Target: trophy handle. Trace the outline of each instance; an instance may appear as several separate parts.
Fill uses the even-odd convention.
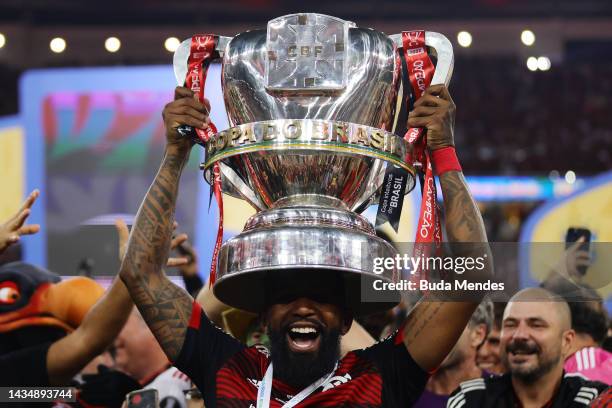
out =
[[[436,32],[426,31],[425,34],[425,44],[434,51],[434,54],[437,58],[437,62],[432,80],[431,85],[443,84],[448,86],[453,72],[454,62],[454,56],[452,43],[442,34]],[[398,48],[403,48],[402,35],[400,34],[395,34],[390,36]]]
[[[173,61],[174,74],[176,81],[179,86],[184,86],[186,77],[188,70],[188,61],[191,49],[191,38],[188,38],[181,43],[174,52]],[[215,49],[219,57],[214,59],[223,59],[227,45],[233,37],[217,36],[217,43]]]
[[[266,207],[253,192],[230,167],[220,162],[221,172],[231,188],[254,207],[258,210],[264,210]],[[173,68],[176,81],[179,86],[184,86],[188,69],[188,62],[191,50],[191,37],[181,43],[175,51],[173,58]],[[217,36],[215,50],[217,54],[213,60],[223,59],[228,44],[233,37]],[[178,128],[178,132],[182,135],[186,137],[193,134],[193,130],[191,126],[183,125]],[[202,143],[196,138],[195,138],[198,143]]]
[[[239,197],[245,200],[258,211],[265,210],[267,207],[257,196],[254,192],[240,177],[231,167],[222,162],[219,161],[221,172],[228,185],[224,186],[224,190],[232,189],[235,191],[223,191],[226,193],[230,193],[230,195],[237,196],[231,193],[237,193]]]
[[[174,52],[173,59],[173,69],[177,85],[184,86],[186,81],[186,77],[188,72],[188,62],[191,50],[191,43],[192,39],[188,38],[181,43]],[[217,54],[213,60],[222,59],[225,53],[226,48],[228,44],[233,37],[217,36],[217,43],[215,49]],[[182,125],[176,130],[184,137],[191,137],[195,143],[202,144],[200,140],[196,137],[194,137],[194,131],[192,127],[187,125]]]
[[[443,84],[448,87],[453,72],[454,64],[454,59],[453,46],[446,36],[436,32],[425,31],[425,41],[426,45],[434,50],[436,54],[437,60],[436,68],[432,80],[431,85]]]

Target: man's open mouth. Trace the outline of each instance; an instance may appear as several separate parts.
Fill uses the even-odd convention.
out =
[[[321,338],[321,329],[311,324],[298,323],[291,324],[287,330],[287,339],[289,347],[291,351],[300,353],[307,352],[313,352],[319,349]]]
[[[530,357],[531,356],[537,355],[539,350],[536,346],[522,345],[512,346],[508,347],[507,351],[509,355],[513,360],[517,361],[521,361]]]

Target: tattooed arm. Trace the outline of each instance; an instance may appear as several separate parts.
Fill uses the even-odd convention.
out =
[[[431,371],[437,368],[452,349],[462,333],[478,303],[482,298],[482,294],[477,294],[469,299],[453,293],[438,294],[431,292],[418,303],[410,313],[403,327],[403,342],[414,359],[425,371]],[[439,176],[444,202],[446,231],[454,256],[485,256],[485,269],[479,274],[467,272],[460,279],[481,280],[489,274],[492,267],[485,229],[480,212],[469,191],[463,175],[460,171],[448,171]],[[439,85],[428,88],[424,95],[415,103],[415,107],[410,114],[408,123],[409,127],[427,127],[427,144],[430,151],[449,146],[454,146],[453,135],[455,106],[446,87]],[[458,298],[465,299],[459,302]]]
[[[172,283],[165,274],[162,268],[168,257],[172,235],[175,207],[181,173],[189,157],[192,143],[179,135],[176,130],[180,125],[184,124],[199,128],[207,128],[209,121],[207,114],[209,108],[194,99],[191,91],[186,88],[178,87],[175,92],[175,100],[167,105],[163,112],[167,141],[163,160],[156,176],[137,214],[129,241],[126,255],[121,266],[120,275],[137,307],[169,359],[175,361],[182,347],[191,313],[193,299],[187,292]]]

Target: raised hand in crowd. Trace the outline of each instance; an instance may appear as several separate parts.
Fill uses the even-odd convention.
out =
[[[591,263],[591,257],[588,250],[583,248],[583,244],[585,241],[585,237],[581,236],[577,241],[573,243],[565,250],[563,255],[556,267],[556,272],[565,277],[578,281],[582,279]]]
[[[564,250],[561,256],[546,278],[542,283],[541,286],[555,292],[557,287],[564,287],[565,292],[564,295],[570,301],[574,295],[578,295],[580,291],[580,285],[583,277],[591,263],[591,258],[589,252],[582,248],[585,241],[585,237],[581,237]]]
[[[40,194],[39,190],[35,189],[30,193],[17,213],[0,225],[0,254],[11,245],[19,241],[22,235],[29,235],[37,233],[40,229],[39,224],[25,224],[26,221],[31,212],[31,208]]]

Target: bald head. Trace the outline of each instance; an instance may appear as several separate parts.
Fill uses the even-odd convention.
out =
[[[516,293],[510,300],[504,312],[504,320],[512,308],[512,304],[520,302],[523,303],[521,309],[546,316],[549,321],[556,323],[562,332],[571,329],[571,313],[568,303],[561,297],[543,288],[526,288]]]

